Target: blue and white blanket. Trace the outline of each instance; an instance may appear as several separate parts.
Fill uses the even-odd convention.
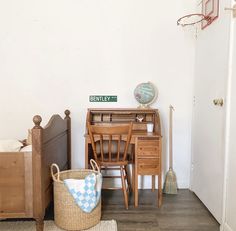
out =
[[[101,194],[102,181],[102,177],[101,173],[98,174],[92,173],[81,180],[75,179],[68,179],[64,180],[64,183],[75,200],[76,203],[84,212],[89,213],[96,207],[98,202],[99,202]]]

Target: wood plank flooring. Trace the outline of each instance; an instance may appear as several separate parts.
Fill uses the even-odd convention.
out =
[[[163,204],[160,209],[156,206],[157,202],[156,197],[157,191],[153,192],[150,190],[139,190],[139,208],[134,208],[133,202],[134,198],[130,194],[129,209],[125,210],[123,195],[121,190],[113,191],[104,190],[102,193],[102,220],[109,220],[113,219],[117,221],[118,227],[118,231],[195,231],[220,231],[219,225],[217,222],[198,198],[190,190],[179,190],[177,195],[169,195],[163,194]],[[48,220],[54,220],[53,207],[52,205],[47,209],[45,219]],[[22,219],[25,220],[33,220],[31,219]],[[18,220],[16,219],[8,219],[11,220]]]
[[[195,195],[195,194],[188,190],[179,190],[177,195],[163,195],[163,205],[159,210],[157,206],[156,196],[157,192],[153,192],[150,190],[139,190],[139,207],[134,209],[133,201],[134,197],[130,196],[129,207],[128,211],[124,208],[123,195],[119,189],[118,191],[103,191],[102,219],[104,220],[115,219],[118,224],[118,231],[141,231],[145,230],[154,231],[220,231],[219,225],[206,208]]]

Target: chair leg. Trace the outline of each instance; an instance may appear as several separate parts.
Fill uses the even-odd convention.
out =
[[[128,172],[129,172],[128,169],[128,165],[124,166],[124,168],[125,172],[128,185],[128,189],[130,193],[132,191],[131,182],[130,176]]]
[[[125,204],[125,208],[128,209],[128,196],[126,186],[124,174],[124,170],[122,165],[120,168],[121,175],[122,187],[122,188],[124,196]]]
[[[152,192],[156,191],[155,190],[155,175],[152,175]]]
[[[43,231],[44,229],[44,222],[43,218],[36,218],[36,231]]]

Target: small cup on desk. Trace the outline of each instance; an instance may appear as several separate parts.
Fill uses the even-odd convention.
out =
[[[152,123],[147,123],[147,131],[148,133],[152,133],[153,132],[154,124]]]

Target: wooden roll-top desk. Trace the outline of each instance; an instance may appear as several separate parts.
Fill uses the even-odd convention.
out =
[[[113,125],[126,124],[132,122],[133,124],[133,128],[131,142],[130,142],[133,146],[134,154],[133,152],[132,183],[135,194],[135,206],[138,206],[138,175],[152,175],[152,190],[156,189],[155,188],[155,175],[158,175],[158,207],[160,207],[162,203],[162,143],[161,128],[159,112],[157,109],[148,109],[126,108],[89,108],[87,112],[86,124],[85,145],[85,167],[88,168],[89,159],[93,158],[93,153],[89,136],[87,133],[87,123],[99,125],[109,124]],[[153,123],[154,125],[153,132],[147,132],[147,123]]]

